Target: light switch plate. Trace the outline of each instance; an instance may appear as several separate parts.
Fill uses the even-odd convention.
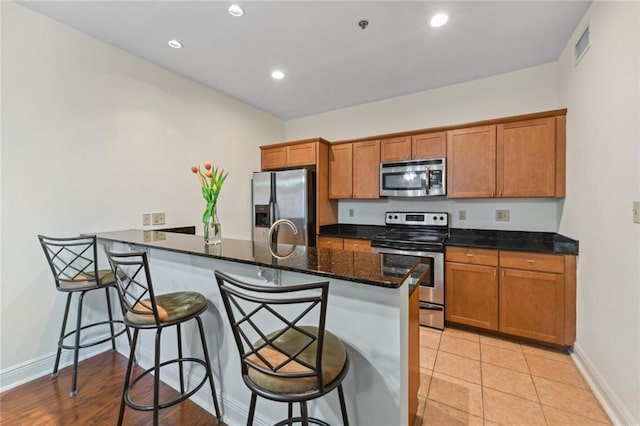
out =
[[[349,213],[349,217],[353,217],[355,216],[355,212],[353,208],[349,208],[348,213]]]
[[[640,201],[634,201],[633,204],[633,222],[638,223],[640,223]]]
[[[466,210],[458,210],[458,219],[462,221],[467,219],[467,214]]]
[[[142,219],[143,226],[147,226],[151,225],[151,214],[149,213],[144,213],[143,216],[143,221]]]
[[[152,224],[155,225],[161,225],[165,224],[165,213],[163,212],[160,212],[156,213],[152,213]]]

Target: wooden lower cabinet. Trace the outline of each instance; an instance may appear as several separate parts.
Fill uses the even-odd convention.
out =
[[[575,277],[576,257],[572,255],[561,255],[448,247],[446,253],[445,275],[445,317],[447,321],[557,345],[572,346],[575,340],[575,312],[576,282]]]
[[[322,236],[318,236],[317,241],[317,247],[362,252],[371,252],[371,241],[369,240]]]
[[[492,266],[447,262],[445,268],[445,320],[491,330],[498,330],[498,287],[497,268]]]
[[[317,248],[327,248],[341,250],[344,248],[343,243],[343,238],[335,237],[318,236],[317,241]]]
[[[499,323],[499,331],[510,334],[554,344],[563,344],[564,334],[564,275],[560,274],[510,269],[504,269],[500,270],[499,293],[500,314]]]

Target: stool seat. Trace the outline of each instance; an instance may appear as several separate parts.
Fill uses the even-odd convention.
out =
[[[196,292],[182,291],[155,296],[156,305],[158,310],[158,317],[162,323],[171,323],[191,316],[207,308],[207,299],[201,294]],[[153,314],[152,305],[150,299],[144,299],[134,305],[130,311],[126,314],[127,320],[131,323],[139,325],[155,325],[156,321]]]
[[[115,278],[111,270],[97,270],[98,277],[97,281],[94,274],[90,272],[84,273],[80,273],[72,277],[65,278],[61,277],[59,279],[59,288],[63,291],[71,291],[94,288],[106,287],[115,283]]]
[[[291,328],[284,332],[280,331],[270,333],[266,338],[270,340],[279,333],[283,334],[273,340],[271,345],[264,345],[264,340],[260,339],[253,345],[256,349],[262,346],[257,352],[247,357],[249,378],[257,385],[266,390],[277,393],[287,393],[291,394],[318,391],[317,377],[313,371],[316,363],[317,343],[318,328],[313,326],[299,326],[304,332]],[[330,384],[338,377],[345,367],[347,360],[347,355],[343,343],[332,333],[325,330],[322,357],[322,374],[324,383]],[[301,377],[279,377],[271,374],[277,370],[287,373],[300,373]],[[296,358],[296,360],[292,360],[287,354],[294,353],[308,345]],[[266,369],[270,374],[262,372]],[[313,340],[309,335],[314,336]]]

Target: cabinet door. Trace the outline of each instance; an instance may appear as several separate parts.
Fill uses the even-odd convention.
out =
[[[411,148],[411,137],[407,136],[403,137],[391,138],[382,140],[380,144],[380,162],[388,162],[410,160],[412,151]]]
[[[497,268],[489,266],[476,265],[446,262],[445,271],[445,317],[447,321],[493,330],[498,330],[498,287]]]
[[[329,199],[345,199],[352,198],[353,174],[353,145],[349,143],[344,144],[334,145],[330,145],[329,162]]]
[[[447,154],[446,149],[446,145],[447,137],[446,132],[437,132],[433,133],[412,136],[412,159],[422,159],[446,157]]]
[[[353,144],[353,198],[375,199],[379,198],[380,189],[379,185],[380,145],[379,140],[372,141],[358,142]]]
[[[267,148],[263,148],[261,151],[261,170],[280,169],[286,167],[286,147],[282,146],[281,147]]]
[[[553,197],[555,193],[556,156],[555,137],[555,117],[523,121],[497,125],[497,197]]]
[[[564,344],[564,275],[502,268],[500,275],[499,293],[500,315],[499,330],[502,332],[551,343]]]
[[[344,238],[343,241],[343,246],[344,250],[348,250],[360,252],[371,252],[371,240],[356,239],[352,239]]]
[[[496,171],[496,125],[450,130],[447,134],[447,198],[483,198],[495,196]]]
[[[316,165],[316,145],[315,141],[310,143],[296,144],[287,146],[287,156],[286,167],[295,167],[311,165]]]
[[[334,237],[318,236],[317,243],[317,247],[322,248],[326,248],[342,250],[343,248],[343,239],[338,237]]]

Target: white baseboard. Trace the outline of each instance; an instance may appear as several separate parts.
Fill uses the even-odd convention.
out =
[[[12,366],[0,371],[0,393],[16,387],[52,373],[56,354],[56,350],[50,353],[34,359]],[[111,349],[111,342],[110,341],[85,349],[81,349],[79,353],[79,361],[90,358],[98,354]],[[73,351],[69,350],[62,350],[59,366],[59,370],[64,368],[73,364]]]
[[[576,343],[571,355],[576,365],[605,411],[614,425],[639,425],[639,422],[634,419],[630,411],[624,405],[587,355],[582,349],[579,344]]]

